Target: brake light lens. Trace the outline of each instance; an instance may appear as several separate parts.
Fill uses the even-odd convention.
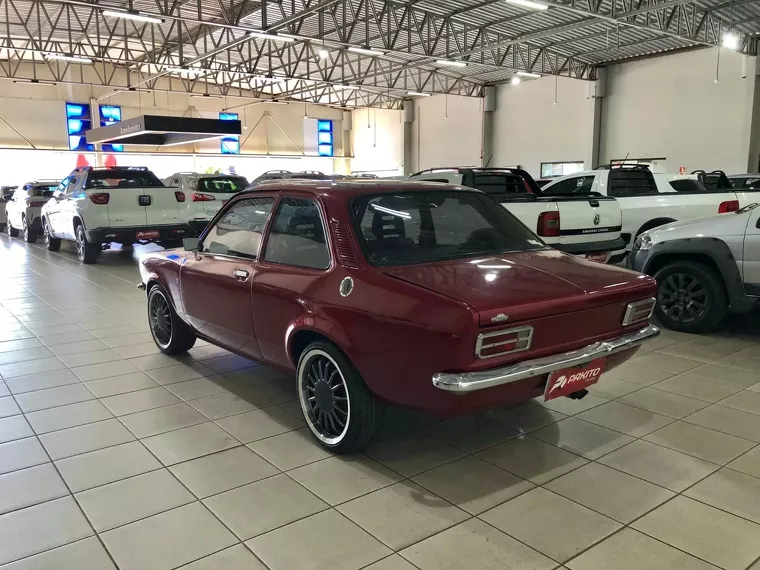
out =
[[[192,201],[195,202],[214,201],[215,199],[214,195],[199,193],[193,193],[192,196]]]
[[[649,298],[644,300],[627,304],[622,323],[625,326],[642,321],[648,321],[652,314],[656,300],[653,298]]]
[[[531,346],[533,331],[533,326],[524,326],[520,327],[479,334],[477,338],[475,351],[476,355],[479,359],[485,359],[528,350]]]
[[[738,200],[731,200],[722,202],[719,206],[718,213],[727,213],[739,211],[740,207]]]
[[[560,237],[560,213],[557,211],[551,211],[549,212],[543,212],[538,216],[537,231],[537,235],[543,237]]]
[[[94,193],[89,196],[91,201],[95,204],[102,205],[108,205],[110,198],[110,193]]]
[[[175,191],[175,197],[177,202],[185,202],[186,197],[184,192],[180,191]]]

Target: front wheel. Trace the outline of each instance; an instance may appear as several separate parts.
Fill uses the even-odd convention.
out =
[[[8,221],[6,226],[7,234],[11,237],[17,237],[19,234],[18,230],[13,227],[10,221]]]
[[[77,226],[75,235],[76,239],[76,246],[77,256],[81,263],[86,264],[94,264],[96,262],[101,250],[101,244],[92,244],[87,241],[85,232],[83,227],[81,224]]]
[[[31,229],[28,224],[25,216],[22,221],[23,227],[23,233],[24,241],[28,243],[35,243],[37,240],[37,232]]]
[[[43,222],[43,230],[45,243],[47,251],[55,252],[60,250],[61,240],[53,237],[49,224],[45,219]]]
[[[334,453],[346,453],[359,451],[367,446],[381,427],[384,414],[384,407],[369,390],[355,367],[332,343],[319,341],[308,346],[300,356],[297,371],[297,389],[301,407],[310,430],[322,447]]]
[[[700,263],[683,261],[671,263],[658,270],[654,276],[657,282],[657,302],[654,313],[663,325],[673,330],[689,333],[699,333],[707,331],[718,325],[726,315],[728,303],[723,285],[710,267]]]
[[[177,315],[166,293],[159,285],[154,285],[148,295],[148,316],[151,333],[155,343],[162,353],[172,355],[187,352],[196,343],[196,336],[192,329]]]

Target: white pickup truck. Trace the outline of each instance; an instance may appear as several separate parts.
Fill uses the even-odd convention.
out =
[[[407,179],[457,184],[478,189],[490,195],[551,247],[571,254],[583,256],[598,262],[616,262],[625,256],[625,243],[620,237],[622,218],[620,206],[614,198],[601,196],[546,196],[527,171],[515,168],[472,168],[455,167],[430,169],[413,174]]]
[[[675,221],[711,216],[715,214],[733,212],[752,201],[751,194],[718,187],[707,191],[698,174],[682,175],[653,173],[644,165],[626,165],[621,167],[605,167],[564,176],[556,179],[542,188],[544,195],[554,197],[571,195],[576,196],[591,196],[598,195],[616,198],[622,210],[622,236],[626,243],[626,250],[630,251],[636,237],[648,230]]]

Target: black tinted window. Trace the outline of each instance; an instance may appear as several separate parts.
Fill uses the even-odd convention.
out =
[[[199,179],[197,188],[200,192],[219,193],[235,193],[244,190],[248,185],[248,181],[242,177],[220,176],[211,178],[203,178]]]
[[[318,205],[313,200],[293,198],[283,198],[279,205],[268,236],[264,259],[271,262],[300,267],[316,269],[325,269],[329,268],[330,258],[325,236],[324,228]]]
[[[494,200],[480,193],[456,191],[429,191],[359,197],[352,200],[351,209],[366,253],[370,262],[379,265],[395,265],[419,263],[487,254],[540,249],[546,246]]]
[[[262,197],[243,200],[234,204],[211,228],[203,240],[203,250],[212,253],[237,256],[253,259],[257,257],[265,225],[274,203],[274,199],[270,197]]]
[[[618,197],[627,197],[658,194],[656,183],[652,174],[648,169],[611,168],[609,172],[608,189],[608,195]]]
[[[477,173],[473,175],[474,181],[473,186],[477,189],[489,194],[504,194],[527,193],[529,192],[521,177],[513,174],[493,173],[480,174]]]
[[[669,182],[672,187],[678,192],[688,193],[692,193],[705,192],[706,190],[704,186],[697,180],[693,179],[681,179],[675,180]]]
[[[92,171],[87,174],[87,179],[85,185],[85,189],[98,188],[139,187],[164,187],[164,185],[152,172],[144,170],[116,169],[109,170],[100,170]]]
[[[542,190],[544,195],[567,195],[574,194],[581,195],[590,193],[592,188],[595,176],[593,175],[588,175],[569,178],[554,184],[550,187],[544,187]]]

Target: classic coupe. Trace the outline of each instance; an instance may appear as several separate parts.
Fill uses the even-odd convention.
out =
[[[582,397],[601,374],[631,357],[640,344],[660,331],[648,323],[654,303],[655,283],[651,277],[589,261],[551,249],[488,195],[472,188],[437,183],[361,180],[348,182],[287,180],[236,194],[216,216],[199,238],[186,238],[184,249],[151,254],[140,261],[141,287],[146,290],[149,323],[155,343],[166,355],[188,351],[199,338],[295,376],[298,398],[311,433],[326,448],[336,453],[358,451],[368,444],[381,426],[385,404],[406,406],[450,417],[522,402],[535,397]]]

